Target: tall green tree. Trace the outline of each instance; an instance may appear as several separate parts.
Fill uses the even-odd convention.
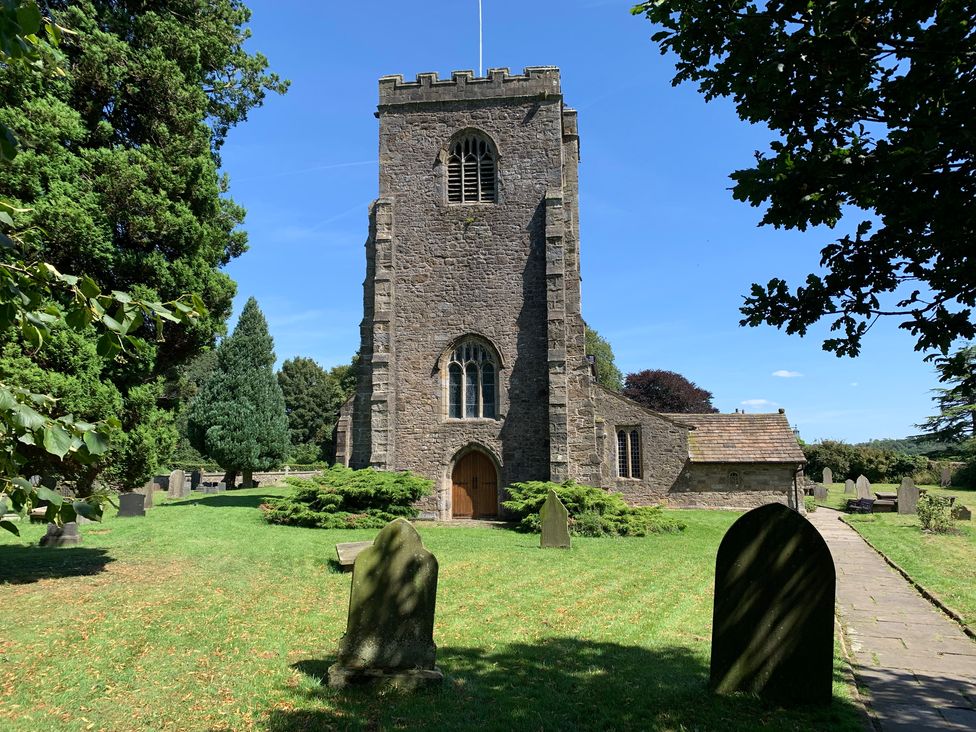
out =
[[[949,386],[936,389],[934,400],[940,412],[930,417],[922,424],[917,426],[941,441],[948,442],[960,442],[971,439],[976,439],[976,345],[967,345],[949,356],[937,358],[935,362],[940,382]]]
[[[244,488],[251,486],[251,472],[276,467],[286,459],[289,447],[289,432],[284,398],[273,369],[275,358],[272,338],[256,300],[252,297],[246,303],[232,335],[221,342],[217,349],[215,367],[190,407],[187,426],[189,439],[195,449],[215,461],[234,478],[237,472],[242,472]]]
[[[610,343],[595,330],[585,324],[585,340],[586,354],[594,356],[596,360],[596,377],[599,384],[613,391],[620,392],[624,374],[616,367],[614,354]]]
[[[347,397],[340,382],[311,358],[297,357],[283,362],[277,376],[285,401],[292,446],[315,446],[317,459],[328,458],[333,429],[337,420],[339,410]]]
[[[821,251],[820,271],[809,274],[798,287],[774,277],[766,285],[754,284],[741,310],[744,325],[770,324],[801,336],[819,320],[827,318],[835,335],[824,339],[823,348],[839,355],[858,355],[863,337],[878,318],[892,318],[916,338],[916,350],[937,349],[946,355],[955,339],[976,337],[973,309],[976,304],[976,131],[972,124],[976,86],[976,11],[971,1],[921,2],[914,0],[835,0],[831,2],[795,2],[748,0],[656,0],[635,5],[633,13],[646,15],[659,29],[652,37],[662,52],[676,56],[674,84],[693,81],[707,100],[731,96],[741,119],[768,126],[776,135],[765,152],[756,152],[754,166],[731,173],[735,199],[766,207],[761,224],[803,230],[815,225],[835,226],[844,217],[856,217],[850,233],[826,244]]]
[[[268,71],[265,57],[245,50],[249,12],[239,0],[151,0],[147,2],[77,0],[44,3],[55,27],[67,27],[56,54],[61,74],[40,74],[32,64],[0,64],[0,125],[21,147],[0,177],[0,197],[16,210],[25,260],[47,262],[61,271],[84,272],[107,292],[124,292],[142,302],[168,301],[188,292],[200,293],[200,317],[179,327],[157,318],[143,318],[127,324],[140,345],[110,354],[103,346],[104,334],[92,329],[82,332],[107,358],[96,378],[117,393],[126,441],[117,441],[112,452],[74,477],[86,484],[110,465],[114,471],[103,476],[130,486],[144,482],[172,445],[173,407],[158,382],[175,379],[181,364],[224,334],[236,286],[221,268],[246,249],[246,236],[239,228],[245,212],[228,197],[228,178],[218,175],[218,152],[230,128],[263,102],[267,92],[283,92],[287,84]],[[42,357],[37,343],[21,338],[8,358],[34,358],[68,392],[75,372],[59,369],[56,358]],[[9,362],[0,368],[14,386],[20,378]],[[74,417],[93,421],[98,413],[81,410]]]

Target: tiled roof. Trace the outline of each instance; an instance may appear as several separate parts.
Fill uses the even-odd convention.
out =
[[[693,427],[689,432],[689,460],[699,463],[788,463],[799,464],[806,461],[804,455],[784,413],[760,414],[680,414],[664,415]]]

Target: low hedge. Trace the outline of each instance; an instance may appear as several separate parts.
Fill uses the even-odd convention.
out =
[[[510,484],[507,489],[509,499],[502,503],[519,518],[518,530],[539,533],[541,529],[540,511],[550,489],[554,490],[569,512],[571,533],[575,535],[596,537],[609,536],[644,536],[650,533],[676,533],[686,528],[684,522],[665,516],[661,506],[647,507],[630,507],[619,494],[594,487],[570,481],[562,483],[535,481]]]
[[[332,528],[380,528],[397,517],[414,518],[418,515],[413,503],[432,492],[433,482],[409,472],[386,472],[369,468],[357,470],[338,465],[310,478],[286,478],[285,482],[296,488],[292,496],[269,499],[262,507],[265,519],[270,523],[305,527]]]

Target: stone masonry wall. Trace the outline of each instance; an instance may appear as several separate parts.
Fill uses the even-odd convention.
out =
[[[523,78],[492,71],[486,81],[456,74],[452,81],[437,81],[435,75],[420,75],[414,84],[389,76],[380,81],[380,201],[374,209],[375,232],[367,246],[374,263],[364,290],[366,301],[363,335],[365,370],[353,416],[352,467],[363,465],[362,431],[369,421],[369,464],[389,469],[410,469],[436,481],[437,495],[419,508],[450,516],[450,470],[458,455],[475,448],[489,455],[500,472],[499,488],[516,480],[548,479],[550,472],[546,233],[561,222],[546,221],[547,194],[562,192],[562,101],[555,69],[529,69]],[[499,419],[448,419],[441,359],[458,339],[470,335],[480,338],[499,354]],[[492,139],[498,150],[497,203],[448,204],[446,194],[446,150],[454,135],[474,128]],[[364,412],[367,391],[371,391],[368,418]]]
[[[778,464],[688,463],[667,497],[669,504],[677,506],[701,506],[748,509],[774,501],[792,506],[795,502],[792,495],[796,465]],[[738,474],[738,485],[732,480],[731,473]]]
[[[601,466],[599,486],[621,493],[631,505],[652,505],[663,502],[688,463],[687,428],[647,410],[635,402],[595,384],[593,390],[598,418],[597,439]],[[638,428],[641,436],[641,479],[618,478],[616,432],[617,427]]]

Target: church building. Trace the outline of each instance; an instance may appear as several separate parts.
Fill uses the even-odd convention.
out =
[[[796,481],[805,460],[784,414],[658,414],[596,383],[592,358],[586,353],[581,303],[578,179],[580,151],[576,112],[564,105],[557,67],[529,67],[519,76],[494,68],[483,78],[456,71],[448,81],[428,72],[407,83],[397,74],[379,80],[379,198],[370,206],[357,393],[344,405],[336,432],[337,462],[356,468],[413,471],[435,481],[435,494],[420,506],[424,516],[443,518],[499,517],[505,487],[513,482],[574,480],[618,492],[630,503],[747,508],[773,501],[796,505]]]

